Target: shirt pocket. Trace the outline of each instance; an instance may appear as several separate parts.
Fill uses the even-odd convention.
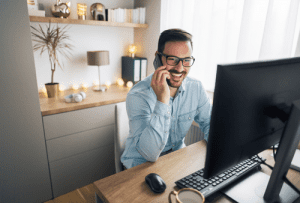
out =
[[[197,110],[195,110],[190,112],[179,116],[178,119],[177,128],[180,140],[181,139],[183,139],[187,133],[190,128],[191,125],[197,112]]]

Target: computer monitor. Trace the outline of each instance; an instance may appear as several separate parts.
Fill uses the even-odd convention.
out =
[[[300,136],[287,129],[287,122],[292,125],[288,128],[299,129],[300,116],[297,110],[300,103],[300,58],[290,58],[286,59],[222,65],[218,65],[216,79],[210,128],[204,172],[204,177],[209,178],[220,173],[274,145],[280,143],[278,153],[281,151],[283,158],[277,159],[273,173],[277,170],[281,171],[276,173],[275,177],[271,176],[270,182],[276,188],[276,192],[280,191],[282,184],[282,174],[286,174],[298,144]],[[295,118],[290,117],[292,105],[294,109]],[[282,163],[277,162],[289,162],[285,163],[286,167],[282,167]],[[281,182],[281,186],[275,185]],[[265,199],[270,198],[265,195]]]

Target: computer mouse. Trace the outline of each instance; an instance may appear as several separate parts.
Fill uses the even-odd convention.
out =
[[[152,191],[156,193],[160,193],[164,192],[166,188],[166,184],[162,178],[157,174],[153,173],[148,174],[145,178],[145,180],[148,185]]]

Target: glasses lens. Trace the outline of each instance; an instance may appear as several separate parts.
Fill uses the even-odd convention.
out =
[[[173,66],[177,65],[179,61],[180,60],[176,57],[168,57],[167,60],[167,64]]]
[[[182,191],[180,191],[180,193],[178,195],[179,200],[184,203],[202,203],[203,201],[202,197],[201,196],[201,195],[194,191],[184,190]]]
[[[192,66],[193,64],[193,59],[191,58],[186,58],[188,59],[184,59],[183,62],[183,66]]]

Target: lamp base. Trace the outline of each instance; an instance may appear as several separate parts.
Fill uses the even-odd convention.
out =
[[[97,86],[92,89],[95,91],[99,91],[103,92],[107,91],[107,87],[103,86]]]

